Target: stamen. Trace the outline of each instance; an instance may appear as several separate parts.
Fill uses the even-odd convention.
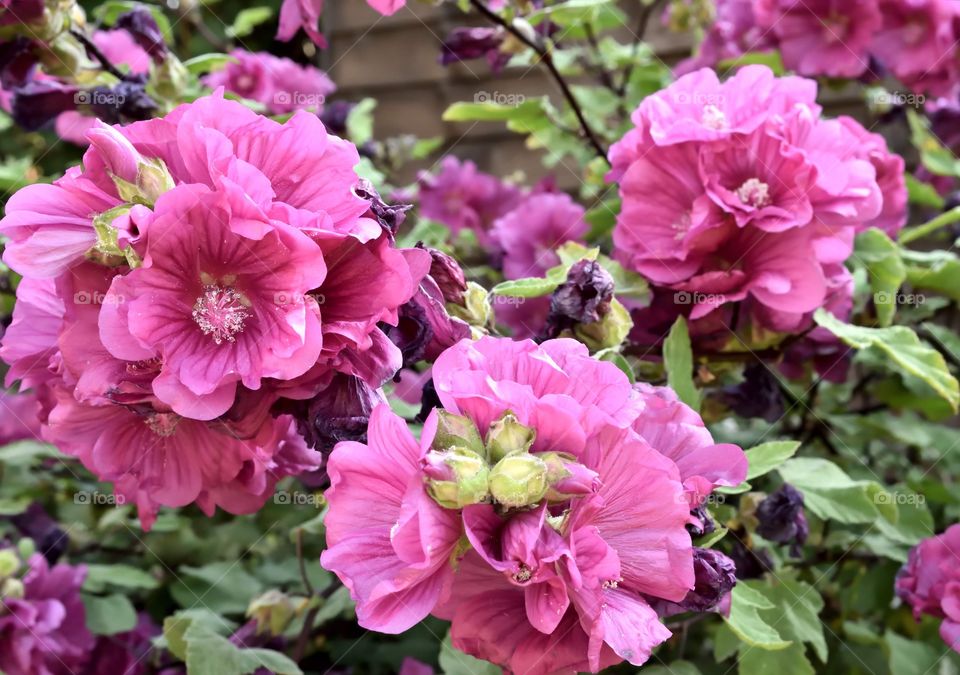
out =
[[[192,317],[205,335],[210,335],[218,345],[225,341],[234,342],[235,336],[243,331],[245,320],[251,315],[246,306],[246,298],[233,288],[223,288],[218,285],[209,284],[204,286],[203,293],[195,302],[192,313]]]
[[[768,205],[771,201],[769,191],[769,186],[765,183],[756,178],[750,178],[743,183],[735,192],[742,203],[757,208],[761,208]]]

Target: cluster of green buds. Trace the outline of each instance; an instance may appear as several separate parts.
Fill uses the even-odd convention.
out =
[[[22,581],[18,577],[21,567],[21,560],[16,551],[12,549],[2,549],[0,552],[0,600],[7,599],[22,599],[24,596],[24,586]]]
[[[429,493],[436,502],[445,508],[458,509],[474,504],[492,503],[505,510],[531,508],[545,500],[558,503],[593,493],[599,488],[598,474],[578,463],[573,456],[557,452],[531,453],[537,434],[533,428],[524,425],[509,410],[491,424],[484,439],[471,419],[439,410],[437,431],[431,449],[424,458],[423,469]]]

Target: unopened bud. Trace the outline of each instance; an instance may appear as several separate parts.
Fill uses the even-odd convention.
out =
[[[464,273],[462,269],[455,259],[445,253],[434,248],[424,247],[431,257],[430,276],[434,279],[443,296],[444,302],[459,305],[463,303],[467,285]],[[422,243],[417,245],[422,248]]]
[[[610,309],[600,321],[593,323],[577,325],[574,331],[576,337],[587,345],[590,350],[594,352],[619,346],[627,336],[633,326],[633,322],[627,309],[618,300],[612,299]]]
[[[456,509],[486,501],[489,495],[488,479],[489,469],[485,459],[479,454],[465,448],[455,447],[442,451],[430,451],[423,460],[423,468],[430,496],[443,508]]]
[[[0,598],[9,599],[23,599],[25,592],[25,588],[23,583],[21,580],[14,578],[7,578],[0,585]]]
[[[175,187],[174,181],[162,160],[144,157],[123,134],[113,127],[98,121],[96,126],[86,134],[92,146],[97,150],[117,188],[120,198],[127,202],[152,206],[161,195]]]
[[[517,417],[512,413],[508,411],[497,420],[492,423],[487,433],[487,451],[491,462],[495,463],[507,456],[513,454],[520,454],[528,452],[536,439],[536,431],[520,423]]]
[[[444,450],[454,447],[464,448],[480,455],[484,455],[484,446],[478,430],[474,422],[469,418],[451,413],[445,410],[439,410],[437,428],[432,445],[433,449]]]
[[[255,621],[257,625],[257,634],[267,634],[275,636],[282,634],[304,603],[303,597],[297,600],[277,590],[270,590],[251,601],[247,611],[247,616]]]
[[[468,282],[466,291],[463,295],[462,302],[458,304],[448,303],[447,309],[451,316],[461,319],[471,326],[480,327],[485,327],[489,325],[492,315],[492,309],[488,295],[488,291],[475,282]]]
[[[547,479],[549,486],[546,497],[551,501],[565,501],[595,493],[600,488],[600,481],[598,473],[589,469],[570,456],[557,453],[545,453],[539,456],[545,463],[548,469]]]
[[[12,576],[18,572],[20,568],[20,559],[14,550],[4,549],[0,551],[0,578],[4,578]]]
[[[490,472],[489,481],[490,492],[497,503],[509,508],[517,508],[534,505],[544,498],[548,488],[546,463],[533,454],[515,454],[506,456],[498,462]]]

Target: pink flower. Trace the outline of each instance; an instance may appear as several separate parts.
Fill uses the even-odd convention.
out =
[[[673,71],[679,76],[704,67],[716,67],[720,61],[738,57],[748,52],[758,52],[767,50],[775,45],[772,34],[757,26],[754,11],[754,0],[718,0],[715,4],[716,15],[713,22],[708,28],[703,40],[700,44],[696,56],[682,61]]]
[[[4,333],[0,356],[11,367],[7,374],[6,386],[10,386],[19,379],[25,388],[35,388],[53,377],[52,370],[56,365],[58,340],[65,310],[63,300],[59,297],[53,280],[24,278],[17,288],[17,301],[14,307],[13,321]]]
[[[400,633],[421,621],[448,592],[453,574],[453,555],[461,534],[457,513],[439,507],[428,495],[420,471],[420,459],[431,442],[436,423],[425,425],[421,442],[416,441],[404,422],[384,404],[376,408],[371,416],[367,444],[345,442],[337,445],[327,464],[332,486],[325,494],[331,506],[325,520],[327,531],[327,548],[320,559],[324,567],[335,572],[349,589],[357,604],[358,623],[366,628],[389,633]]]
[[[517,279],[534,276],[540,276],[560,262],[555,249],[569,241],[581,241],[588,228],[583,218],[586,210],[564,193],[541,193],[529,196],[511,211],[494,222],[491,233],[493,238],[503,250],[503,271],[506,279]]]
[[[941,534],[924,540],[910,551],[909,560],[899,572],[896,583],[897,594],[912,607],[915,619],[919,621],[923,614],[941,618],[940,635],[950,648],[960,653],[960,566],[956,565],[960,553],[960,525],[953,525]]]
[[[857,77],[868,70],[869,48],[882,23],[881,13],[875,0],[755,0],[758,22],[763,29],[770,30],[777,38],[785,66],[803,76]]]
[[[9,675],[58,675],[65,672],[79,672],[94,645],[94,639],[85,626],[85,611],[80,595],[80,589],[86,575],[86,567],[61,564],[50,567],[42,555],[34,554],[28,561],[29,568],[22,578],[23,593],[21,598],[5,597],[0,602],[3,610],[0,614],[0,670]]]
[[[328,539],[333,546],[321,561],[349,584],[363,625],[387,632],[404,629],[431,613],[451,621],[453,646],[515,672],[539,674],[571,670],[595,672],[625,660],[640,666],[669,635],[650,601],[681,602],[695,586],[694,556],[687,524],[693,522],[691,511],[717,485],[740,483],[746,474],[746,460],[738,447],[715,445],[695,413],[658,390],[636,391],[618,368],[591,358],[583,345],[571,340],[551,340],[540,345],[487,337],[475,342],[464,340],[438,357],[432,372],[441,407],[431,413],[418,444],[399,418],[382,405],[371,418],[369,446],[343,442],[332,452]],[[419,509],[418,527],[407,525],[413,509]],[[377,499],[379,510],[367,505]]]
[[[299,29],[303,28],[312,41],[321,48],[325,48],[327,44],[326,40],[317,28],[323,8],[324,0],[284,0],[281,10],[278,30],[275,38],[282,41],[289,41],[295,36]],[[396,12],[406,4],[406,0],[367,0],[368,5],[381,14],[388,16]]]
[[[670,290],[688,318],[697,322],[727,303],[747,302],[752,320],[769,330],[795,332],[810,324],[812,312],[827,301],[829,266],[841,264],[852,254],[855,233],[874,225],[896,232],[907,216],[902,160],[888,152],[885,142],[850,119],[822,120],[813,81],[796,78],[774,78],[768,68],[749,66],[721,85],[709,69],[688,74],[663,91],[645,99],[632,118],[637,126],[610,150],[612,169],[608,178],[619,182],[622,205],[613,237],[617,259],[665,289],[658,294],[662,305]]]
[[[0,392],[0,446],[14,441],[39,439],[40,427],[40,403],[35,394],[10,394],[6,392]]]
[[[505,215],[521,202],[521,194],[518,189],[502,182],[496,177],[478,171],[476,165],[470,161],[462,162],[455,157],[449,155],[441,162],[441,170],[434,175],[420,174],[420,208],[423,216],[440,222],[450,228],[454,236],[463,230],[472,230],[476,235],[482,247],[489,247],[492,243],[490,230],[496,220]]]
[[[955,21],[959,13],[954,3],[943,0],[881,0],[880,7],[884,26],[874,34],[872,51],[880,63],[915,92],[924,92],[937,96],[949,96],[955,92],[960,76],[955,55],[956,43]]]
[[[312,66],[301,65],[289,59],[277,57],[265,52],[253,53],[239,49],[231,52],[232,61],[223,69],[204,77],[204,84],[213,89],[223,87],[245,98],[265,104],[272,114],[288,113],[303,108],[322,109],[325,99],[337,89],[326,73]]]

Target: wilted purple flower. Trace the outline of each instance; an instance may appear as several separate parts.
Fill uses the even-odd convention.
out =
[[[420,242],[416,247],[425,249],[431,256],[431,265],[429,275],[436,283],[442,294],[444,302],[450,302],[458,304],[463,301],[463,296],[467,289],[466,279],[462,269],[455,259],[443,252],[433,248],[425,247]]]
[[[338,373],[326,387],[311,399],[301,401],[283,400],[277,405],[278,411],[292,414],[296,420],[298,432],[302,435],[309,446],[327,454],[337,442],[348,440],[363,442],[366,438],[366,429],[370,413],[383,399],[382,395],[359,378],[354,376]]]
[[[11,104],[11,114],[17,124],[28,131],[35,131],[44,127],[65,111],[75,110],[78,105],[79,88],[62,84],[53,80],[32,80],[22,87],[15,89]]]
[[[464,321],[450,316],[446,311],[444,298],[440,289],[430,275],[421,280],[418,292],[411,300],[400,308],[399,321],[396,326],[382,326],[383,330],[400,350],[403,357],[403,366],[408,367],[423,359],[434,360],[446,349],[462,339],[470,337],[470,327]]]
[[[0,88],[11,89],[24,86],[29,80],[38,61],[34,47],[35,43],[31,40],[22,36],[17,36],[11,40],[0,43]]]
[[[569,269],[567,280],[553,293],[546,331],[548,337],[556,337],[561,332],[578,324],[597,322],[608,313],[614,293],[614,281],[610,274],[596,261],[582,260]]]
[[[323,109],[319,115],[322,122],[329,133],[342,137],[346,136],[347,130],[347,120],[351,111],[357,106],[355,102],[339,100],[331,102],[325,104]]]
[[[686,611],[704,612],[715,609],[736,584],[736,566],[733,560],[721,552],[712,549],[694,548],[695,588],[689,592],[680,605]]]
[[[54,519],[50,517],[40,503],[34,502],[22,513],[13,516],[9,519],[24,537],[28,537],[36,543],[38,551],[42,554],[49,564],[55,564],[65,552],[69,543],[69,538]]]
[[[147,52],[156,63],[161,63],[167,55],[167,47],[158,25],[152,13],[145,8],[139,6],[129,11],[124,13],[119,16],[114,24],[116,28],[121,28],[129,32],[139,46]]]
[[[53,675],[64,672],[79,672],[95,641],[85,625],[85,612],[79,591],[86,574],[86,567],[61,564],[51,567],[42,555],[34,554],[28,561],[29,568],[22,580],[22,589],[0,599],[0,670],[8,675]]]
[[[132,630],[122,633],[98,637],[89,661],[81,672],[84,675],[145,675],[150,667],[149,654],[152,647],[152,639],[159,634],[160,630],[147,614],[141,612],[136,626]]]
[[[44,0],[0,0],[0,26],[5,26],[17,24],[28,24],[42,18],[44,10]]]
[[[736,577],[742,580],[756,578],[773,569],[773,559],[767,551],[748,548],[738,536],[734,540],[730,556],[736,566]]]
[[[803,509],[804,499],[802,492],[785,482],[781,487],[761,501],[756,510],[756,516],[759,522],[756,533],[767,540],[783,544],[791,544],[791,550],[794,555],[799,555],[799,547],[803,545],[808,535],[808,526]]]
[[[370,201],[370,209],[367,216],[375,220],[388,232],[392,235],[396,233],[406,218],[406,212],[412,208],[412,204],[402,204],[390,205],[385,202],[371,183],[364,179],[360,179],[353,191],[361,198]]]
[[[747,367],[744,371],[744,381],[738,384],[724,387],[723,392],[723,400],[732,410],[742,417],[753,418],[761,418],[771,423],[777,421],[784,413],[783,395],[778,380],[764,364],[756,364]]]
[[[156,111],[158,105],[146,92],[146,76],[132,76],[112,87],[96,87],[88,93],[87,98],[96,116],[106,123],[115,124],[150,119]]]
[[[442,50],[439,61],[442,65],[446,66],[456,62],[481,58],[486,58],[492,70],[499,73],[511,56],[498,51],[505,39],[505,31],[499,27],[459,27],[452,30],[442,44]]]

